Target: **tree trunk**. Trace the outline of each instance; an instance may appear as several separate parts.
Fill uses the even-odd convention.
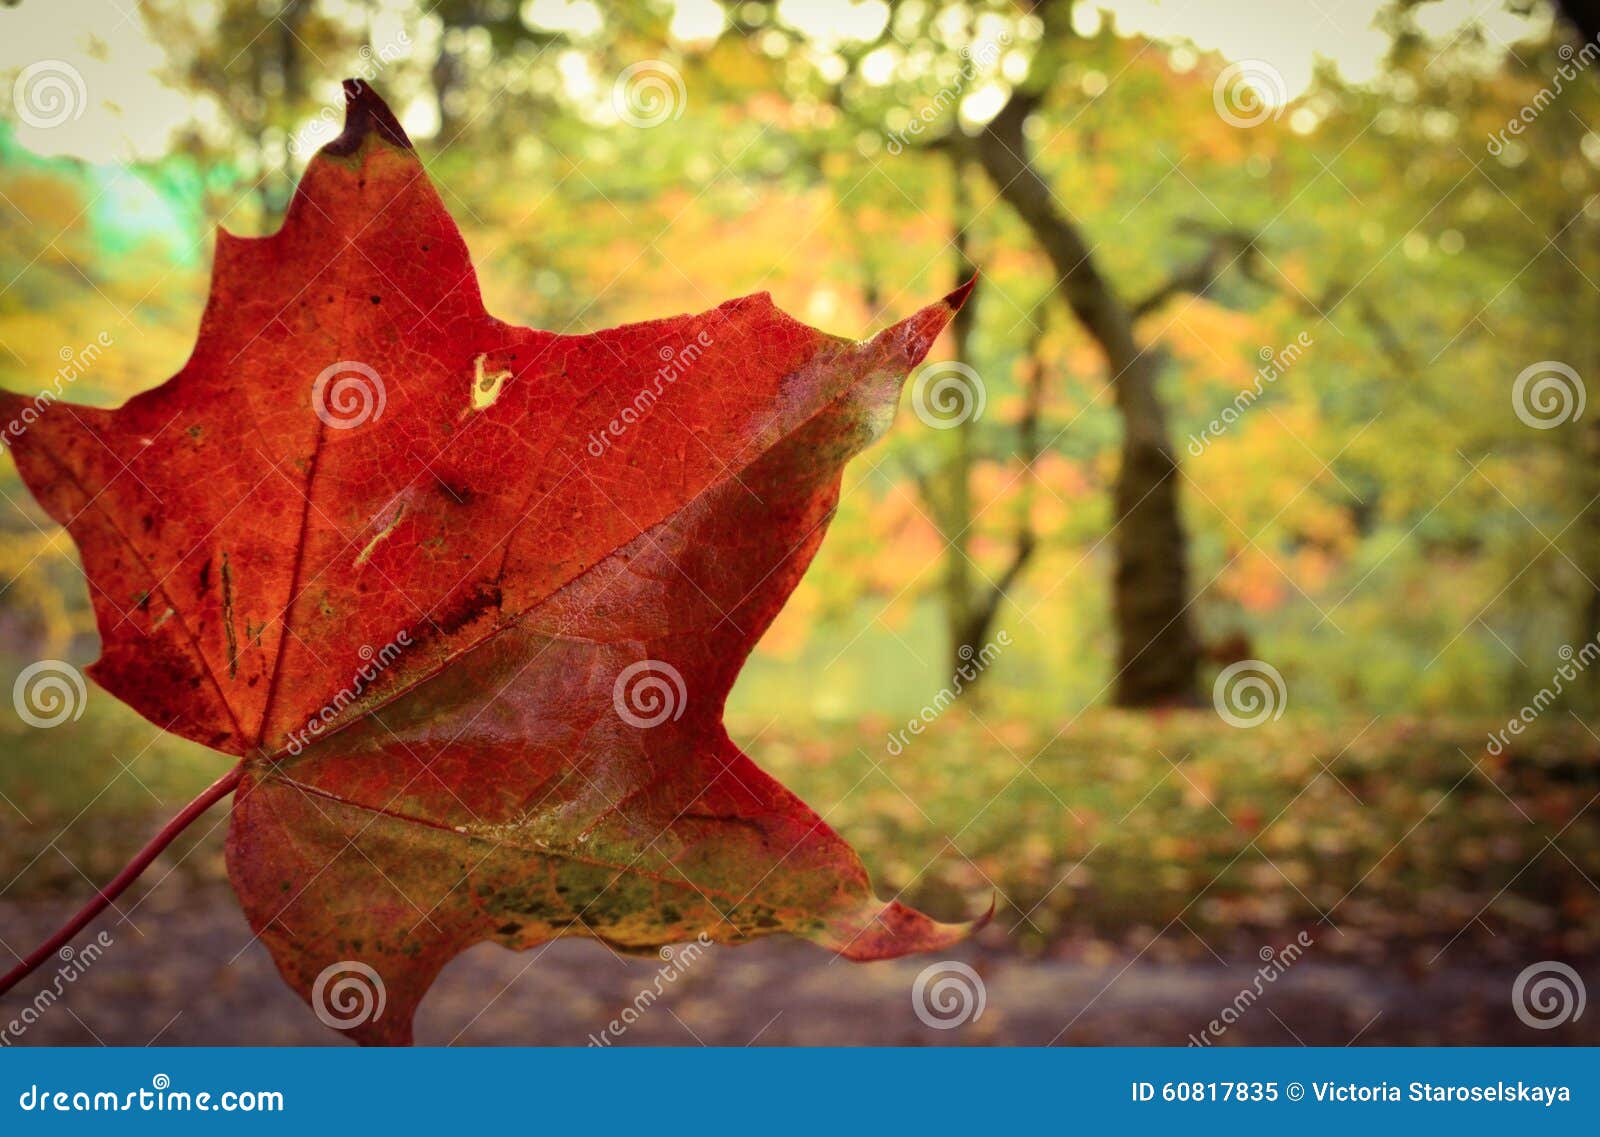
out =
[[[1117,636],[1117,672],[1114,698],[1118,705],[1142,707],[1194,701],[1197,692],[1199,652],[1188,614],[1187,543],[1179,512],[1177,463],[1157,385],[1161,361],[1156,353],[1140,348],[1134,339],[1132,314],[1097,269],[1089,249],[1073,223],[1058,210],[1049,189],[1029,158],[1023,127],[1038,98],[1020,89],[976,140],[976,154],[988,177],[1030,230],[1059,276],[1058,287],[1072,315],[1085,327],[1104,353],[1124,430],[1120,468],[1114,492],[1114,543],[1116,562],[1112,602]]]
[[[965,684],[967,692],[978,685],[993,654],[984,649],[994,646],[993,627],[1001,607],[1034,552],[1036,540],[1032,522],[1036,468],[1041,449],[1039,423],[1046,371],[1042,353],[1043,330],[1035,329],[1023,367],[1022,381],[1024,400],[1022,413],[1017,425],[1018,453],[1022,466],[1015,503],[1016,528],[1010,560],[998,579],[968,593],[958,620],[952,623],[950,639],[950,672],[957,675],[975,659],[981,664],[976,676]]]
[[[944,555],[943,597],[947,637],[947,674],[954,674],[983,644],[971,642],[974,635],[986,632],[988,620],[976,628],[977,608],[969,549],[973,519],[971,491],[976,415],[967,415],[952,429],[954,452],[939,474],[943,489],[937,517],[948,546]],[[965,185],[965,163],[957,157],[952,161],[954,281],[957,289],[977,271],[970,257],[970,240],[967,228],[971,209]],[[972,367],[971,340],[977,309],[977,288],[953,317],[950,326],[955,362]]]
[[[946,631],[947,674],[962,677],[961,697],[968,697],[977,688],[993,652],[985,652],[997,614],[1034,550],[1031,522],[1032,465],[1038,454],[1037,423],[1043,373],[1035,340],[1030,355],[1031,367],[1025,379],[1026,397],[1024,413],[1018,427],[1020,449],[1026,469],[1020,501],[1018,529],[1011,557],[996,581],[979,571],[969,555],[973,525],[972,478],[978,455],[976,413],[962,415],[950,429],[950,452],[932,475],[917,475],[918,490],[945,543],[940,594]],[[968,156],[952,152],[954,287],[959,289],[976,275],[967,229],[972,210],[967,192]],[[976,288],[950,324],[955,362],[972,368],[972,337],[977,315]],[[975,391],[966,408],[976,407]]]

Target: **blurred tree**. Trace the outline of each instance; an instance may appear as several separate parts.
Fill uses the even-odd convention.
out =
[[[324,60],[351,37],[346,27],[318,11],[316,0],[278,0],[266,6],[257,0],[222,0],[204,8],[156,0],[145,7],[146,16],[170,49],[175,66],[187,82],[220,102],[234,137],[229,149],[251,178],[260,209],[262,231],[274,229],[291,199],[297,177],[296,158],[290,148],[296,123],[311,110],[310,79],[321,71]]]
[[[1135,341],[1134,324],[1141,308],[1123,302],[1099,268],[1089,244],[1064,212],[1033,162],[1025,132],[1027,121],[1057,78],[1070,25],[1071,2],[1043,2],[1035,8],[1044,32],[1024,83],[1015,87],[998,114],[978,132],[974,152],[996,189],[1017,212],[1054,267],[1065,304],[1103,351],[1123,426],[1121,465],[1114,491],[1113,523],[1117,562],[1113,592],[1117,632],[1116,702],[1126,706],[1146,706],[1190,700],[1196,696],[1199,652],[1189,613],[1191,598],[1187,541],[1178,505],[1177,459],[1165,410],[1157,388],[1159,355]],[[1220,244],[1189,272],[1153,293],[1143,306],[1148,311],[1180,289],[1203,294],[1220,271],[1250,248],[1251,237],[1235,238],[1241,249],[1229,258]]]
[[[950,325],[955,371],[944,370],[941,379],[961,384],[963,389],[955,393],[957,414],[950,430],[953,442],[945,461],[931,475],[912,467],[924,505],[931,513],[944,544],[942,598],[948,648],[947,666],[953,675],[986,650],[997,614],[1033,553],[1037,541],[1027,498],[1018,503],[1015,538],[1006,562],[993,579],[979,570],[971,554],[976,516],[972,485],[978,460],[976,391],[965,389],[974,358],[973,337],[983,290],[981,279]],[[979,271],[971,256],[971,199],[966,183],[969,162],[964,154],[952,152],[950,162],[953,191],[953,290],[973,281]],[[1027,353],[1026,400],[1016,428],[1024,484],[1031,485],[1038,453],[1038,416],[1045,367],[1038,354],[1043,329],[1036,329]],[[976,680],[963,686],[961,694],[970,695],[979,685]],[[930,390],[924,404],[937,400],[937,393]]]
[[[1141,299],[1125,300],[1098,266],[1098,258],[1029,153],[1028,122],[1058,85],[1077,37],[1072,28],[1072,0],[1048,0],[1017,9],[1004,6],[897,4],[877,37],[830,51],[811,73],[792,65],[808,56],[797,43],[781,72],[797,98],[825,97],[859,129],[870,128],[891,139],[891,153],[907,146],[946,151],[980,167],[1049,260],[1067,310],[1093,338],[1104,359],[1122,425],[1120,464],[1113,488],[1112,528],[1116,559],[1112,596],[1117,636],[1115,698],[1122,705],[1147,706],[1189,701],[1196,697],[1200,652],[1192,621],[1188,543],[1179,506],[1177,460],[1159,386],[1161,351],[1138,341],[1134,324],[1178,293],[1205,294],[1226,269],[1251,262],[1256,236],[1233,226],[1208,234],[1201,254]],[[975,592],[968,581],[970,558],[963,546],[952,542],[946,555],[946,615],[954,649],[970,643],[971,631],[992,621],[996,596]],[[939,495],[938,525],[946,537],[968,531],[973,521],[964,480],[971,463],[957,457]],[[1000,110],[984,122],[962,124],[959,111],[963,98],[984,82],[1010,88]],[[1011,83],[993,66],[1000,57],[999,43],[1031,45],[1025,78]],[[1034,539],[1019,536],[1015,555],[997,577],[1008,588],[1029,558]],[[774,32],[765,20],[735,24],[763,40]],[[883,52],[904,58],[906,66],[884,79]],[[969,333],[955,327],[958,361],[968,358]],[[965,447],[972,432],[963,424],[957,442]],[[958,246],[966,224],[954,226]]]

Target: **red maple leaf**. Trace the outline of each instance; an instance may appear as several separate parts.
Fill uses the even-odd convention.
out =
[[[251,240],[220,233],[211,293],[191,360],[171,380],[111,411],[4,395],[0,402],[23,479],[79,545],[104,647],[94,678],[157,725],[242,759],[63,931],[72,935],[188,821],[235,788],[228,871],[250,921],[295,991],[362,1042],[409,1042],[414,1009],[447,961],[482,939],[522,950],[560,935],[587,935],[631,951],[699,937],[728,943],[788,931],[860,961],[943,947],[970,931],[876,899],[858,857],[817,815],[741,753],[721,725],[725,698],[751,649],[801,578],[835,508],[843,464],[887,429],[903,381],[965,298],[966,288],[861,344],[830,337],[788,318],[762,293],[695,314],[575,337],[510,326],[485,313],[467,248],[391,112],[365,85],[348,82],[346,130],[311,162],[278,234]],[[349,1022],[340,991],[355,971],[383,993]]]

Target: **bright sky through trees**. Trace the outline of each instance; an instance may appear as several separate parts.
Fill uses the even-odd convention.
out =
[[[29,0],[0,17],[0,81],[10,86],[27,67],[56,57],[88,62],[78,67],[85,89],[81,116],[48,130],[17,123],[17,140],[43,156],[71,156],[98,162],[158,159],[166,152],[173,130],[190,123],[208,132],[221,129],[218,108],[175,91],[164,79],[173,64],[137,6],[117,0]],[[1264,59],[1282,76],[1282,89],[1256,88],[1268,103],[1292,100],[1309,86],[1318,57],[1332,62],[1349,82],[1366,82],[1376,74],[1390,39],[1375,22],[1382,0],[1348,0],[1311,19],[1296,5],[1262,4],[1253,0],[1104,0],[1099,7],[1080,7],[1074,17],[1080,32],[1093,35],[1108,18],[1120,34],[1148,36],[1180,45],[1173,62],[1182,68],[1189,60],[1186,44],[1233,60]],[[1544,28],[1548,15],[1519,16],[1498,3],[1440,0],[1420,8],[1414,18],[1420,30],[1444,44],[1476,24],[1487,42],[1503,50]],[[876,37],[889,14],[880,0],[784,0],[776,6],[779,20],[809,36],[823,55],[847,39]],[[521,18],[530,27],[569,34],[578,45],[602,31],[604,15],[592,0],[525,0]],[[721,34],[727,22],[717,0],[678,0],[669,31],[680,44],[704,44]],[[380,3],[374,11],[351,4],[347,15],[356,25],[368,21],[373,42],[393,37],[406,22],[390,4]],[[431,108],[413,107],[402,117],[422,137],[438,124]],[[565,82],[579,90],[588,82],[576,58],[562,70]],[[976,92],[964,114],[982,119],[987,104],[1000,102]],[[29,8],[49,4],[50,19],[28,18]],[[416,27],[409,34],[420,50],[429,29]],[[204,21],[206,4],[191,8]],[[318,76],[320,81],[335,83],[341,76]]]

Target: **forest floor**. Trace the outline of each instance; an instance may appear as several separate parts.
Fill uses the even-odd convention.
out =
[[[660,961],[615,955],[597,943],[570,939],[522,954],[480,944],[447,967],[417,1016],[417,1042],[430,1045],[821,1045],[1187,1045],[1191,1036],[1220,1045],[1600,1044],[1600,1016],[1589,1014],[1550,1031],[1530,1029],[1515,1015],[1510,991],[1518,969],[1465,961],[1444,963],[1423,975],[1317,958],[1314,949],[1270,984],[1219,1036],[1207,1038],[1207,1025],[1257,982],[1256,957],[1163,962],[1127,954],[1106,959],[1026,957],[981,939],[948,954],[976,969],[985,991],[982,1012],[957,1026],[931,1027],[916,1015],[911,990],[927,959],[852,965],[804,942],[773,940],[711,951],[681,966],[681,975],[619,1035],[607,1026],[656,982]],[[112,944],[35,1022],[9,1040],[19,1045],[340,1044],[283,984],[225,887],[209,886],[163,905],[153,900],[133,913],[142,936],[110,917],[81,937],[85,943],[104,927]],[[0,903],[0,924],[9,940],[42,937],[61,916],[58,905]],[[0,1006],[14,1015],[52,979],[50,967]],[[1584,972],[1591,989],[1600,979],[1600,968]]]
[[[1524,967],[1562,960],[1600,991],[1600,740],[1586,723],[1555,714],[1499,756],[1485,752],[1485,723],[1285,720],[1244,731],[1197,712],[1154,717],[1092,712],[1057,737],[1049,725],[990,721],[952,711],[899,756],[885,753],[886,723],[732,730],[759,763],[805,798],[862,854],[880,891],[949,920],[998,904],[993,924],[948,957],[974,967],[985,985],[984,1013],[954,1030],[928,1027],[913,1012],[911,991],[928,958],[858,966],[785,938],[707,952],[624,1034],[619,1043],[1183,1044],[1252,990],[1217,1044],[1600,1043],[1600,1014],[1547,1032],[1522,1024],[1510,993]],[[169,849],[100,924],[116,942],[17,1043],[336,1042],[281,982],[226,887],[221,852],[227,812],[219,806]],[[115,872],[160,823],[220,770],[220,759],[120,712],[49,730],[0,731],[0,952],[24,953]],[[420,1042],[583,1044],[655,982],[659,960],[618,957],[596,942],[564,941],[520,955],[482,944],[447,967],[417,1021]],[[1314,945],[1280,977],[1254,993],[1261,960],[1302,936]],[[0,1003],[0,1027],[51,982],[50,966]]]

